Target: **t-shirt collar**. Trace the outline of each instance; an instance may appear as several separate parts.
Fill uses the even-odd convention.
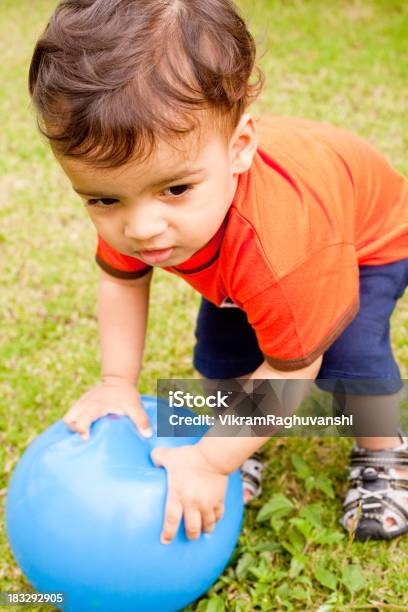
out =
[[[220,227],[207,244],[197,251],[187,260],[177,266],[170,268],[173,270],[183,274],[190,274],[199,272],[208,267],[218,258],[220,251],[223,238],[228,220],[230,209],[229,209]]]

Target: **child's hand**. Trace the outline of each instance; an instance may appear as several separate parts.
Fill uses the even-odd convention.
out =
[[[213,530],[217,521],[221,519],[224,511],[224,500],[227,483],[227,475],[219,471],[211,465],[196,445],[192,446],[188,445],[178,448],[156,448],[151,454],[152,459],[157,467],[162,466],[167,469],[168,485],[164,524],[161,536],[162,543],[167,544],[173,539],[178,529],[184,514],[184,519],[186,534],[189,539],[198,539],[202,531],[209,533]]]
[[[130,416],[140,434],[149,438],[152,434],[148,417],[143,408],[139,394],[134,384],[123,378],[111,376],[104,379],[84,394],[68,411],[63,418],[64,423],[71,429],[79,433],[84,440],[89,440],[89,428],[92,422],[110,413]]]

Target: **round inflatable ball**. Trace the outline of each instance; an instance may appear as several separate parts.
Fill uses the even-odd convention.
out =
[[[181,609],[205,593],[223,571],[233,551],[240,533],[243,512],[242,487],[239,471],[229,476],[224,515],[211,534],[202,534],[198,540],[191,541],[186,538],[183,523],[174,539],[169,545],[162,545],[159,539],[163,522],[166,488],[166,473],[164,468],[155,468],[149,454],[155,446],[174,447],[198,442],[198,437],[157,438],[157,398],[145,396],[141,398],[152,423],[154,434],[150,440],[143,439],[129,418],[110,414],[92,424],[90,438],[86,443],[60,420],[45,431],[28,447],[16,467],[9,486],[6,507],[6,527],[12,551],[25,576],[38,592],[65,593],[65,603],[54,605],[67,612],[173,612]],[[170,409],[160,400],[160,410]]]

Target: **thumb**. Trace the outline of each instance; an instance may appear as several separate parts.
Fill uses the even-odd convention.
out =
[[[150,456],[153,462],[156,467],[165,467],[165,460],[167,452],[167,449],[162,447],[157,447],[151,452]]]

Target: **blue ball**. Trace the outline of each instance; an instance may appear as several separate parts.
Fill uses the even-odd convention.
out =
[[[163,523],[166,488],[166,473],[164,468],[156,468],[150,458],[150,451],[157,446],[175,447],[198,442],[199,438],[157,438],[157,398],[143,396],[142,401],[153,425],[154,437],[148,441],[141,437],[129,417],[112,415],[101,418],[92,425],[90,439],[86,442],[59,421],[42,433],[26,450],[15,469],[9,486],[6,507],[6,527],[12,551],[25,576],[38,592],[66,593],[65,604],[53,604],[67,612],[160,612],[172,612],[183,608],[208,590],[226,566],[239,537],[243,512],[242,487],[239,471],[229,476],[224,516],[211,534],[202,534],[198,540],[191,541],[186,538],[183,523],[171,544],[163,545],[159,539]]]

